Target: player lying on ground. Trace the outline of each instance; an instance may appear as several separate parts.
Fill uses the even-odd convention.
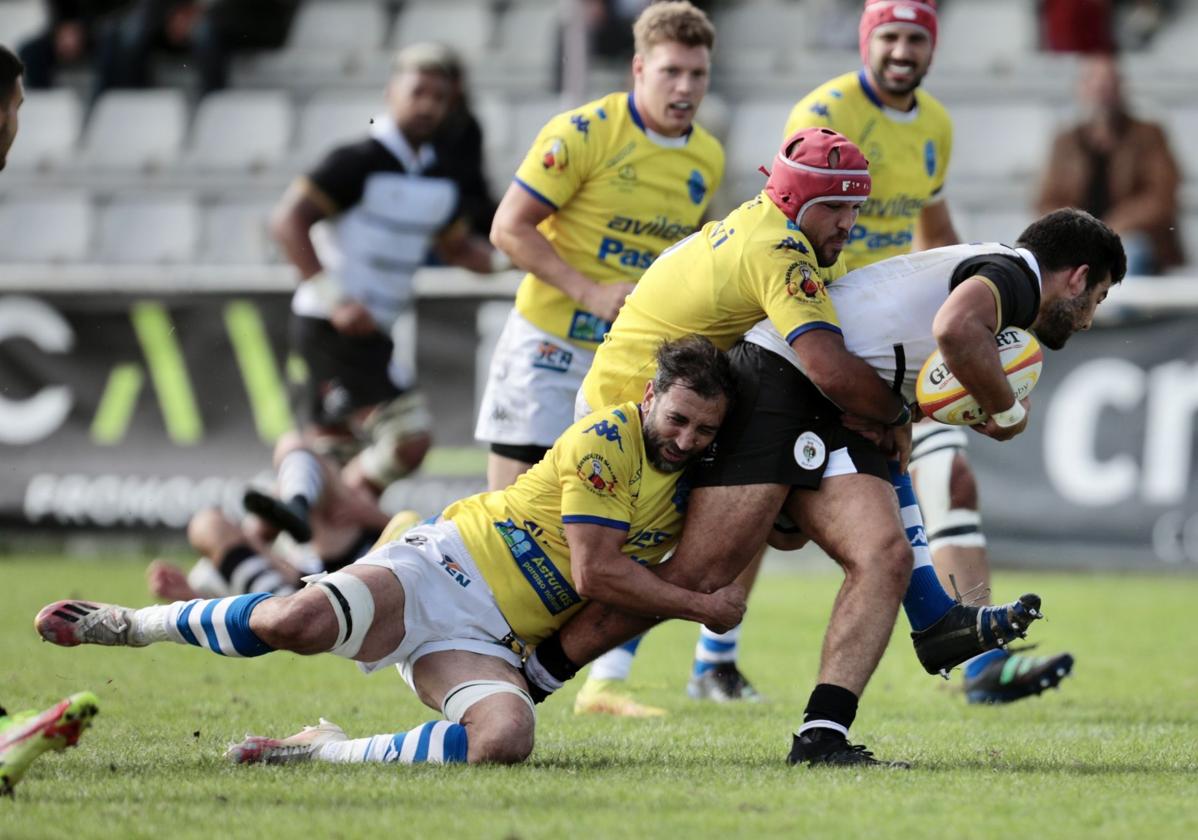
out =
[[[994,334],[1008,325],[1031,327],[1046,347],[1059,349],[1073,332],[1089,328],[1096,306],[1127,269],[1121,241],[1106,225],[1081,211],[1063,209],[1032,223],[1013,249],[998,244],[953,246],[891,260],[848,274],[825,289],[820,283],[809,286],[810,329],[787,342],[795,329],[776,330],[773,316],[730,351],[739,393],[711,458],[697,463],[688,515],[676,556],[661,574],[678,585],[703,589],[720,586],[735,578],[769,534],[779,508],[844,568],[845,581],[832,612],[822,651],[819,678],[790,754],[790,762],[874,763],[868,752],[848,745],[847,735],[861,695],[889,639],[900,601],[906,609],[920,661],[931,674],[1022,635],[1040,602],[1038,598],[1000,607],[968,607],[947,597],[932,569],[914,496],[901,467],[889,468],[880,424],[851,422],[869,438],[842,425],[841,408],[825,396],[832,377],[859,379],[861,367],[912,397],[918,365],[906,366],[902,359],[921,360],[938,347],[949,367],[990,417],[978,431],[1006,441],[1027,427],[1026,405],[1016,402],[998,356]],[[547,639],[526,663],[526,673],[541,691],[553,691],[582,664],[654,623],[591,604],[557,636]],[[705,230],[653,265],[629,300],[591,372],[602,371],[604,352],[621,350],[624,315],[635,311],[641,296],[668,284],[675,300],[689,300],[705,265],[717,265],[723,236],[718,227]],[[730,281],[736,270],[718,273]]]
[[[286,595],[298,590],[302,574],[336,571],[369,553],[390,521],[379,507],[372,491],[350,486],[342,479],[342,472],[330,458],[314,453],[294,431],[281,438],[275,448],[276,497],[255,489],[247,490],[243,499],[250,514],[239,526],[217,509],[198,511],[188,525],[188,541],[202,556],[190,574],[156,559],[146,571],[150,589],[156,596],[169,600],[185,600],[201,595],[209,597],[258,592]],[[269,546],[281,530],[312,549],[307,555],[283,557]],[[415,524],[421,517],[409,512],[408,525]]]
[[[726,356],[705,339],[690,337],[661,346],[656,373],[640,404],[630,401],[597,411],[570,427],[540,463],[506,490],[478,495],[451,505],[434,525],[421,525],[350,566],[287,598],[256,594],[135,609],[75,600],[54,602],[39,613],[35,625],[44,639],[66,646],[89,644],[140,646],[161,642],[187,643],[226,656],[255,656],[281,649],[303,654],[328,653],[355,660],[367,672],[395,663],[424,703],[441,710],[449,720],[425,723],[408,732],[351,740],[325,721],[287,740],[250,738],[230,751],[237,761],[294,760],[425,762],[519,762],[533,747],[534,707],[520,670],[523,650],[556,630],[589,599],[599,598],[631,614],[684,618],[717,627],[735,626],[744,612],[743,590],[735,584],[707,594],[668,584],[646,566],[660,563],[678,539],[686,496],[679,482],[682,472],[713,440],[735,390]]]

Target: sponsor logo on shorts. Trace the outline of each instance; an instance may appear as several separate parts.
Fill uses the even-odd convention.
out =
[[[559,372],[565,372],[569,369],[573,356],[573,352],[548,341],[541,341],[533,356],[532,367]]]
[[[796,462],[802,469],[809,470],[817,469],[824,464],[826,456],[826,446],[820,437],[812,432],[808,431],[800,434],[796,440],[794,447],[794,457]]]
[[[439,561],[440,566],[460,587],[465,588],[469,586],[472,581],[458,562],[447,556],[442,556]]]
[[[600,453],[588,453],[576,466],[576,473],[586,487],[594,494],[603,497],[614,495],[618,480],[610,463]]]
[[[571,325],[568,332],[568,337],[574,340],[590,342],[600,342],[611,327],[611,323],[589,312],[576,310],[573,315]]]
[[[518,568],[551,615],[557,615],[582,602],[581,598],[573,589],[570,584],[528,532],[516,526],[511,520],[493,523],[508,548]]]

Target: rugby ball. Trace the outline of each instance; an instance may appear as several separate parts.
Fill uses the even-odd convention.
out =
[[[924,363],[916,380],[916,397],[924,415],[950,425],[974,425],[984,422],[988,416],[948,369],[939,350],[935,350]],[[1004,329],[996,335],[1000,359],[1016,399],[1022,399],[1032,391],[1039,379],[1042,367],[1043,354],[1041,346],[1035,337],[1022,329],[1012,326]]]

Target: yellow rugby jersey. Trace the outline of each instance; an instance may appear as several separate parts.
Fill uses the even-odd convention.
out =
[[[641,564],[656,565],[677,542],[682,526],[685,498],[685,486],[679,484],[680,473],[659,473],[646,460],[640,413],[636,401],[592,413],[566,430],[543,459],[505,490],[477,495],[451,505],[442,515],[453,521],[495,596],[497,604],[515,632],[528,644],[538,643],[563,624],[584,601],[574,589],[565,525],[571,523],[594,523],[628,532],[622,552]]]
[[[514,179],[535,197],[555,210],[537,227],[564,261],[597,283],[636,282],[661,251],[696,230],[723,174],[724,156],[720,143],[697,124],[682,138],[650,137],[629,93],[614,93],[551,119],[538,135]],[[514,306],[523,317],[546,332],[589,348],[600,341],[611,324],[587,311],[559,290],[528,273],[519,287]]]
[[[867,157],[872,181],[871,195],[863,205],[844,254],[849,270],[912,251],[915,223],[923,207],[938,196],[944,184],[951,153],[953,125],[943,104],[921,89],[916,91],[916,107],[906,114],[886,107],[878,98],[864,69],[837,77],[815,89],[794,106],[785,127],[785,137],[804,127],[829,126],[854,142]]]
[[[660,343],[692,334],[704,335],[722,349],[728,349],[753,325],[767,316],[787,342],[811,328],[841,329],[824,284],[845,274],[843,260],[821,270],[809,242],[794,223],[762,192],[720,221],[707,224],[700,231],[667,251],[646,273],[626,302],[596,355],[582,386],[585,398],[592,407],[640,397],[656,369],[655,355]]]

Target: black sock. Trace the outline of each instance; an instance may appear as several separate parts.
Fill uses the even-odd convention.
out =
[[[223,556],[217,567],[220,574],[235,595],[256,592],[268,592],[278,595],[287,595],[296,591],[296,586],[280,574],[269,561],[257,554],[250,545],[243,543],[232,546]]]
[[[811,694],[804,712],[804,724],[815,723],[826,721],[836,724],[847,731],[855,719],[859,701],[857,696],[847,689],[833,684],[818,684]]]
[[[552,677],[563,683],[571,679],[580,668],[568,658],[562,647],[559,634],[555,632],[536,647],[538,661]]]

